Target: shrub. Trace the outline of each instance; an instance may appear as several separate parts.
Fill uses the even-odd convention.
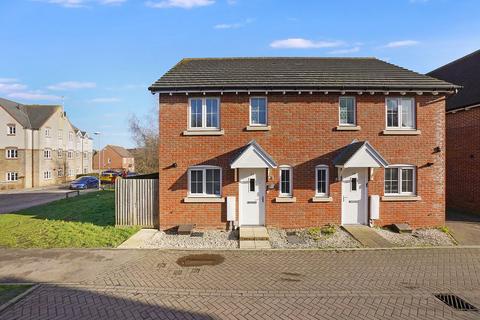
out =
[[[336,231],[336,227],[333,225],[329,225],[331,224],[324,226],[321,229],[321,233],[325,235],[333,235]]]
[[[448,234],[450,234],[449,228],[446,226],[442,226],[438,228],[441,232]]]

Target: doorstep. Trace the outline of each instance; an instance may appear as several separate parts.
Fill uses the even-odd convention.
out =
[[[271,247],[269,240],[268,230],[263,226],[241,226],[240,229],[239,235],[240,249],[270,249]]]

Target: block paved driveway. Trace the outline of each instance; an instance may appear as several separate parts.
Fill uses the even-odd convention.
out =
[[[147,250],[128,250],[24,251],[0,250],[0,281],[40,281],[44,274],[51,283],[45,283],[21,300],[0,313],[0,319],[386,319],[480,319],[479,312],[456,311],[435,299],[433,293],[454,293],[480,308],[480,248],[455,248],[450,249],[423,249],[340,251],[250,251],[207,252],[220,255],[215,261],[218,265],[183,267],[176,263],[178,259],[198,252]],[[35,269],[36,263],[42,267]]]

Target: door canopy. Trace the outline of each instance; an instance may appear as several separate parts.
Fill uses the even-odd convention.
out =
[[[242,168],[276,168],[277,166],[276,162],[273,159],[255,140],[251,140],[243,149],[240,153],[231,163],[231,169]]]
[[[372,147],[368,141],[355,141],[345,147],[343,151],[334,159],[334,163],[336,167],[341,168],[356,168],[363,167],[373,168],[388,167],[388,162]]]

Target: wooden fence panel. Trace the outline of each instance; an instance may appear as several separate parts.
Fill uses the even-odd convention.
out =
[[[159,228],[158,218],[159,210],[158,179],[116,179],[115,184],[115,207],[116,225],[121,226],[139,226],[149,228]]]

